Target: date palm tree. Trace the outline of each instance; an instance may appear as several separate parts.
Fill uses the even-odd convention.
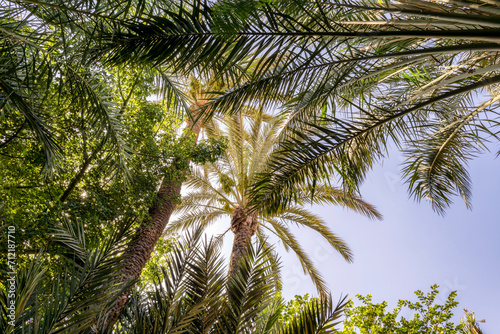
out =
[[[19,333],[165,333],[167,329],[171,332],[215,333],[307,333],[311,330],[326,333],[334,333],[346,301],[342,298],[336,306],[329,297],[321,299],[304,310],[288,324],[281,323],[280,318],[283,302],[277,295],[279,284],[277,263],[269,262],[269,251],[260,246],[248,248],[246,257],[241,261],[239,274],[227,278],[220,252],[220,243],[215,240],[200,242],[203,232],[199,228],[188,234],[184,241],[175,246],[163,270],[163,275],[151,291],[142,291],[136,294],[118,323],[111,326],[103,326],[107,312],[127,285],[116,285],[116,267],[120,262],[124,247],[130,237],[132,220],[124,220],[112,235],[94,248],[88,248],[83,225],[63,220],[62,225],[54,229],[54,238],[61,246],[64,266],[55,268],[56,272],[48,272],[42,251],[28,265],[18,269],[11,286],[10,279],[0,286],[0,329],[4,334]]]
[[[279,289],[278,264],[270,260],[270,249],[260,244],[249,246],[244,257],[240,258],[238,274],[229,275],[223,261],[220,249],[220,240],[213,239],[201,241],[204,229],[198,228],[188,235],[171,253],[169,263],[163,270],[153,291],[142,291],[135,293],[126,307],[114,333],[163,333],[168,332],[177,333],[246,333],[250,334],[265,333],[271,334],[314,333],[335,333],[346,299],[342,299],[335,305],[329,296],[317,299],[295,315],[291,321],[283,322],[282,312],[284,305],[283,300],[277,296]]]
[[[131,236],[132,219],[124,219],[117,223],[113,233],[93,247],[89,247],[82,223],[74,223],[64,218],[59,226],[54,227],[52,240],[60,246],[57,258],[49,268],[46,254],[42,251],[34,256],[29,263],[17,263],[16,274],[11,277],[13,281],[2,284],[0,291],[0,331],[6,334],[19,333],[92,333],[117,298],[127,286],[115,284],[117,275],[117,267],[122,259],[124,249]]]
[[[348,189],[355,189],[372,165],[384,157],[389,143],[396,142],[409,157],[403,173],[416,199],[426,198],[440,214],[451,204],[453,195],[460,195],[469,206],[470,200],[470,181],[466,166],[468,161],[479,152],[485,150],[484,140],[497,139],[499,121],[496,113],[500,79],[497,54],[500,49],[500,8],[496,2],[481,0],[424,1],[420,0],[389,1],[357,0],[340,2],[291,0],[270,2],[255,0],[220,1],[211,6],[196,2],[190,3],[190,10],[175,10],[116,31],[102,50],[114,61],[134,60],[149,63],[171,63],[179,69],[196,66],[221,70],[245,59],[252,75],[242,78],[239,85],[227,91],[211,103],[211,110],[233,113],[250,101],[265,101],[269,106],[286,104],[284,111],[296,120],[290,124],[287,139],[276,152],[269,175],[264,175],[251,197],[256,206],[261,201],[279,206],[288,201],[296,183],[311,184],[314,180],[339,175]],[[322,115],[320,123],[316,122],[310,115]],[[480,98],[472,98],[479,93],[485,94]],[[280,159],[285,154],[289,159]]]
[[[184,196],[176,211],[179,215],[177,219],[169,224],[165,231],[166,235],[200,224],[205,227],[209,226],[224,217],[230,217],[230,230],[235,234],[230,262],[230,273],[236,273],[240,259],[246,254],[248,244],[254,235],[267,247],[266,235],[271,234],[277,236],[287,250],[291,249],[297,256],[304,270],[312,279],[320,293],[326,293],[327,289],[323,280],[311,260],[289,228],[290,224],[310,228],[321,235],[347,261],[352,261],[352,253],[346,243],[332,232],[325,221],[302,206],[310,204],[325,204],[342,205],[370,218],[380,218],[380,215],[373,206],[365,202],[359,197],[346,193],[328,184],[317,183],[314,194],[307,189],[295,188],[295,200],[284,208],[272,211],[263,204],[253,207],[249,201],[249,191],[260,173],[267,171],[266,159],[276,146],[280,130],[286,122],[282,119],[273,117],[257,109],[250,108],[247,112],[215,119],[205,125],[208,137],[228,136],[228,147],[224,155],[217,162],[205,164],[203,167],[194,169],[187,177],[185,183],[190,191]]]

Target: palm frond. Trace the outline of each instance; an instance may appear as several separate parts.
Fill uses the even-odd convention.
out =
[[[364,201],[361,197],[354,194],[350,194],[340,189],[322,184],[318,184],[313,188],[315,189],[307,188],[305,190],[299,189],[296,190],[297,194],[296,203],[301,205],[308,204],[319,204],[323,205],[327,204],[336,205],[341,205],[366,216],[373,219],[382,219],[382,216],[373,205]]]
[[[209,209],[198,208],[190,211],[190,213],[183,214],[167,225],[163,235],[171,235],[175,233],[197,225],[200,225],[206,228],[210,226],[221,218],[230,214],[226,211]]]
[[[22,270],[16,280],[19,291],[16,297],[16,327],[30,332],[45,333],[79,333],[86,332],[98,323],[100,319],[111,306],[117,297],[127,286],[116,285],[117,275],[116,271],[124,245],[130,236],[131,220],[124,220],[110,237],[94,249],[85,249],[83,226],[79,225],[75,227],[67,221],[55,230],[54,239],[69,250],[75,252],[76,261],[69,261],[70,266],[67,270],[53,278],[53,282],[48,288],[45,284],[42,256],[41,252],[27,268]],[[17,332],[13,327],[7,327],[5,333]]]
[[[268,261],[270,250],[264,249],[260,244],[255,248],[249,244],[246,256],[241,258],[239,265],[239,269],[236,274],[228,278],[227,285],[227,304],[223,306],[225,310],[223,318],[219,320],[220,329],[224,332],[243,333],[250,333],[255,324],[256,317],[267,307],[272,303],[276,285],[275,271],[273,268],[276,264]]]
[[[330,296],[312,300],[300,314],[298,318],[294,318],[291,322],[281,328],[279,333],[284,334],[295,334],[302,333],[306,334],[319,333],[337,333],[338,331],[335,327],[341,323],[340,319],[343,313],[343,309],[347,303],[347,296],[341,298],[335,307],[333,307],[334,304]]]
[[[295,224],[302,227],[307,227],[315,231],[325,238],[330,245],[348,262],[353,262],[353,254],[351,250],[344,240],[332,232],[328,227],[326,222],[318,216],[304,209],[297,206],[290,206],[286,211],[278,214],[273,218],[274,220],[278,219],[285,223],[282,225],[291,225]]]
[[[321,295],[326,295],[329,291],[323,278],[305,251],[303,250],[298,241],[293,235],[287,226],[275,219],[265,219],[270,224],[272,228],[265,226],[270,232],[276,234],[283,244],[287,252],[290,248],[295,253],[302,267],[304,274],[309,275],[316,288]]]
[[[467,161],[479,153],[479,149],[484,145],[474,133],[469,132],[467,128],[470,122],[474,122],[474,112],[465,115],[456,120],[449,120],[447,125],[442,123],[434,128],[434,133],[411,149],[406,152],[408,159],[403,170],[410,187],[411,193],[415,199],[424,198],[431,202],[433,209],[441,214],[445,214],[445,209],[452,203],[451,196],[457,193],[462,197],[468,208],[471,204],[471,180],[466,168]]]
[[[155,65],[168,64],[169,68],[178,70],[182,69],[186,73],[190,72],[200,64],[202,68],[207,65],[202,62],[193,65],[192,59],[217,59],[218,54],[226,52],[229,48],[229,44],[214,36],[210,29],[212,20],[208,6],[204,2],[194,1],[190,3],[186,2],[181,5],[172,3],[171,8],[163,10],[162,16],[151,16],[147,18],[143,18],[141,23],[132,22],[126,26],[117,25],[112,33],[102,36],[103,40],[107,40],[96,52],[107,55],[108,61],[114,63],[133,60],[143,62],[151,63]]]
[[[30,49],[22,42],[11,42],[12,37],[1,34],[5,36],[0,46],[0,59],[2,63],[0,70],[0,104],[3,110],[2,115],[19,112],[23,116],[27,124],[34,134],[37,140],[41,145],[43,149],[45,163],[44,170],[48,175],[60,168],[61,148],[56,141],[55,137],[54,130],[47,122],[44,116],[45,112],[42,102],[44,97],[43,92],[38,91],[39,87],[36,87],[38,76],[43,76],[46,69],[49,63],[48,59],[44,57],[40,57],[36,54],[30,55]],[[41,70],[37,73],[32,72],[32,68],[35,64]],[[0,34],[5,32],[0,29]]]

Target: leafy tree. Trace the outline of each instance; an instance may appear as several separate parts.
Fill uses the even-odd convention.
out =
[[[350,334],[359,333],[463,333],[463,324],[456,325],[449,321],[453,315],[452,310],[459,304],[455,300],[456,292],[451,292],[443,306],[435,303],[435,299],[439,292],[437,285],[433,285],[430,292],[426,294],[419,290],[415,292],[418,299],[417,303],[406,300],[400,300],[395,309],[391,312],[387,311],[387,302],[373,304],[371,295],[364,297],[358,294],[357,297],[364,305],[355,307],[353,301],[346,304],[344,326],[342,333]],[[400,314],[410,311],[413,318],[406,318]]]
[[[141,286],[151,285],[154,284],[155,280],[162,272],[161,267],[165,265],[168,261],[168,255],[174,250],[174,245],[178,238],[177,236],[173,236],[169,238],[162,237],[158,240],[149,260],[146,265],[142,271],[138,284]]]
[[[50,119],[51,129],[62,143],[61,167],[58,173],[49,178],[40,177],[44,162],[40,148],[28,133],[21,132],[21,136],[12,141],[5,148],[6,155],[0,155],[0,162],[3,167],[0,171],[1,202],[2,202],[1,216],[2,226],[15,225],[17,230],[16,240],[19,254],[36,253],[40,247],[49,247],[47,251],[54,254],[58,253],[48,245],[47,233],[54,222],[66,216],[79,220],[88,226],[88,235],[92,244],[112,231],[116,222],[126,213],[141,218],[147,214],[147,207],[153,202],[156,185],[161,177],[171,166],[171,157],[178,151],[175,132],[179,122],[173,113],[165,106],[147,101],[153,86],[146,76],[139,83],[136,79],[142,73],[123,68],[118,71],[100,74],[100,84],[107,87],[113,93],[107,99],[120,106],[121,128],[123,138],[131,143],[130,148],[135,152],[129,157],[128,164],[130,180],[109,172],[113,169],[114,161],[107,152],[110,148],[105,146],[100,138],[92,138],[93,128],[86,123],[86,115],[82,112],[75,116],[69,106],[52,111]],[[63,98],[53,94],[54,99]],[[127,96],[126,102],[120,95]],[[128,77],[131,84],[125,82]]]
[[[18,229],[18,247],[26,252],[36,252],[40,246],[46,246],[46,234],[50,224],[64,215],[76,216],[91,227],[89,233],[97,238],[113,230],[113,221],[126,211],[135,213],[139,218],[145,215],[148,205],[153,201],[154,191],[159,177],[170,164],[169,160],[175,151],[175,130],[180,122],[168,108],[174,109],[175,103],[169,100],[163,106],[146,100],[150,95],[157,92],[162,76],[155,71],[126,67],[112,69],[90,59],[90,50],[95,39],[85,33],[92,24],[92,16],[84,18],[85,3],[74,3],[5,1],[0,10],[2,66],[1,73],[2,87],[0,91],[1,108],[0,137],[0,175],[1,200],[0,218],[3,224],[15,224]],[[124,17],[134,10],[133,6],[116,16],[114,2],[100,2],[97,8],[102,16]],[[126,182],[131,192],[124,192]],[[70,25],[74,19],[78,24]]]
[[[144,222],[149,216],[148,208],[158,205],[156,190],[159,183],[167,175],[168,180],[178,182],[182,180],[182,171],[188,168],[190,160],[202,162],[215,159],[224,148],[224,144],[214,140],[197,144],[194,136],[188,134],[181,139],[177,137],[177,130],[181,123],[173,101],[167,99],[165,103],[149,102],[150,95],[158,92],[158,83],[148,70],[121,68],[104,70],[94,75],[100,78],[100,85],[107,88],[107,99],[115,106],[120,117],[120,129],[123,140],[129,143],[130,152],[127,161],[128,177],[118,173],[113,174],[115,162],[113,155],[107,154],[111,147],[105,145],[102,138],[94,138],[95,127],[88,123],[88,116],[83,111],[75,116],[71,105],[60,103],[50,114],[50,125],[53,133],[58,135],[61,143],[60,170],[50,178],[39,178],[44,162],[41,151],[29,136],[24,137],[24,132],[4,146],[6,155],[0,155],[0,160],[5,168],[0,171],[2,192],[0,196],[2,203],[1,212],[2,228],[12,225],[16,226],[16,245],[19,264],[27,263],[28,254],[37,254],[40,247],[46,248],[49,260],[46,265],[50,268],[49,272],[55,275],[58,267],[65,264],[58,256],[60,251],[57,244],[53,244],[48,236],[54,223],[64,217],[79,221],[88,227],[89,245],[99,244],[100,240],[112,233],[125,216],[134,216],[138,222]],[[62,92],[58,96],[55,91],[45,104],[71,97]],[[166,200],[175,204],[179,197],[173,196]],[[2,263],[6,260],[6,252],[3,252]],[[156,244],[156,240],[150,247],[150,253]],[[144,274],[150,278],[150,271]],[[2,234],[3,241],[7,234]],[[5,248],[8,243],[2,242]]]
[[[248,244],[254,235],[267,246],[266,234],[273,234],[280,239],[286,250],[291,249],[297,256],[305,272],[309,274],[321,294],[327,292],[325,283],[309,257],[300,245],[299,241],[289,229],[290,224],[308,228],[318,233],[348,261],[352,261],[352,253],[344,241],[332,232],[325,221],[302,207],[308,204],[328,204],[341,205],[374,219],[381,217],[374,207],[364,201],[359,197],[347,194],[336,188],[319,182],[314,194],[299,188],[294,189],[297,195],[296,201],[279,211],[270,211],[266,205],[252,206],[249,201],[249,190],[260,173],[266,171],[266,159],[276,145],[280,129],[285,121],[272,117],[259,110],[249,108],[248,112],[215,119],[205,125],[207,136],[216,138],[227,136],[228,146],[225,152],[219,160],[207,163],[189,174],[185,183],[190,191],[182,199],[182,203],[176,208],[180,216],[168,225],[165,232],[166,235],[200,224],[206,228],[226,215],[231,218],[229,229],[234,233],[234,239],[231,259],[230,272],[235,272],[240,257],[245,254]]]

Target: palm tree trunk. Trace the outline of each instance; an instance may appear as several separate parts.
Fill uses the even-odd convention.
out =
[[[170,180],[164,181],[157,194],[157,199],[153,205],[149,210],[149,216],[140,226],[131,242],[124,253],[125,258],[119,276],[119,281],[123,283],[137,280],[140,276],[143,269],[148,261],[170,218],[175,208],[175,199],[180,195],[181,185],[179,181],[176,184]],[[128,295],[132,287],[131,287],[119,297],[114,306],[108,319],[108,326],[113,325],[122,311],[128,299]]]
[[[149,217],[142,222],[133,239],[124,253],[124,260],[121,267],[119,275],[119,282],[124,283],[137,280],[140,276],[143,269],[148,261],[170,218],[175,208],[177,199],[180,198],[181,184],[180,180],[164,179],[157,194],[157,198],[153,205],[148,209]],[[106,323],[106,328],[111,328],[118,318],[124,307],[128,299],[129,293],[133,286],[130,286],[118,299],[108,315]],[[197,142],[201,128],[201,121],[193,124],[192,120],[188,120],[187,125],[195,134],[195,143]],[[198,106],[192,105],[191,110],[193,111]],[[181,171],[182,174],[187,171]]]
[[[234,238],[230,261],[229,274],[230,275],[236,274],[240,260],[247,254],[248,246],[252,237],[255,233],[257,228],[257,221],[253,215],[248,215],[244,209],[238,206],[234,211],[231,221],[231,230],[234,234]]]

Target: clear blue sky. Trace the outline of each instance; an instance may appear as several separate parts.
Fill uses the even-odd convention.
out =
[[[475,312],[477,319],[486,319],[486,323],[481,325],[485,333],[500,333],[500,243],[498,239],[500,235],[500,159],[495,159],[493,154],[485,154],[475,159],[469,167],[473,183],[473,209],[468,211],[459,197],[449,209],[445,218],[435,214],[427,202],[417,203],[408,196],[407,185],[403,184],[399,172],[401,159],[395,154],[371,172],[361,189],[365,200],[375,205],[384,216],[383,221],[372,221],[340,207],[312,207],[313,211],[321,215],[329,224],[332,230],[347,241],[354,253],[354,263],[348,264],[313,232],[296,228],[294,232],[324,276],[335,298],[347,293],[352,299],[357,294],[372,294],[374,302],[388,301],[390,310],[395,307],[398,299],[408,299],[416,301],[414,290],[429,291],[432,284],[439,284],[441,293],[436,300],[442,304],[450,292],[457,289],[459,305],[456,309],[454,321],[458,322],[465,308]],[[303,275],[301,267],[293,254],[286,253],[282,247],[277,247],[283,262],[284,297],[291,300],[295,295],[309,293],[315,296],[315,289],[309,279]],[[225,252],[229,255],[233,236],[228,233],[224,247]]]

